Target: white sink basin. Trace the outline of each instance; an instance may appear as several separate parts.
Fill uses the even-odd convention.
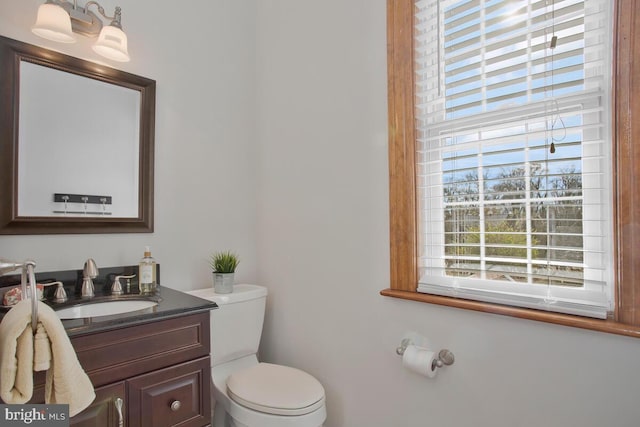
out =
[[[72,319],[105,316],[130,312],[149,309],[157,305],[157,302],[144,300],[121,300],[116,301],[109,301],[103,302],[82,304],[69,307],[55,311],[60,319]]]

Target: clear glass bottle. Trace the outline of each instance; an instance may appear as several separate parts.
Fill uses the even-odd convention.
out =
[[[139,281],[140,293],[146,294],[155,292],[157,284],[156,280],[156,271],[157,271],[155,259],[151,256],[151,252],[148,245],[145,249],[144,256],[139,263]]]

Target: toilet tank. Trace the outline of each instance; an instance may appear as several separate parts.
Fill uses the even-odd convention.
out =
[[[211,352],[213,366],[246,356],[257,353],[262,331],[266,303],[267,289],[261,286],[246,284],[236,284],[232,293],[224,294],[216,294],[212,288],[207,288],[190,291],[188,293],[197,297],[216,302],[219,308],[211,310],[210,316]]]

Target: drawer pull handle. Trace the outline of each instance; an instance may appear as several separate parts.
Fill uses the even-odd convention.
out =
[[[179,410],[181,406],[181,402],[178,400],[174,400],[170,405],[171,410],[175,412]]]
[[[124,421],[122,409],[123,407],[123,399],[119,397],[115,399],[114,404],[116,408],[118,415],[118,427],[123,427],[124,425]]]

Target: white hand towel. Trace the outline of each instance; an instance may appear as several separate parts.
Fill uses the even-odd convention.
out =
[[[31,325],[31,300],[24,300],[15,305],[5,316],[0,324],[0,397],[7,403],[25,403],[31,398],[33,390],[33,371],[47,370],[45,389],[45,403],[58,404],[69,404],[69,415],[73,416],[85,409],[96,397],[91,381],[82,368],[68,336],[61,322],[53,310],[43,302],[38,302],[38,324],[35,342]]]

